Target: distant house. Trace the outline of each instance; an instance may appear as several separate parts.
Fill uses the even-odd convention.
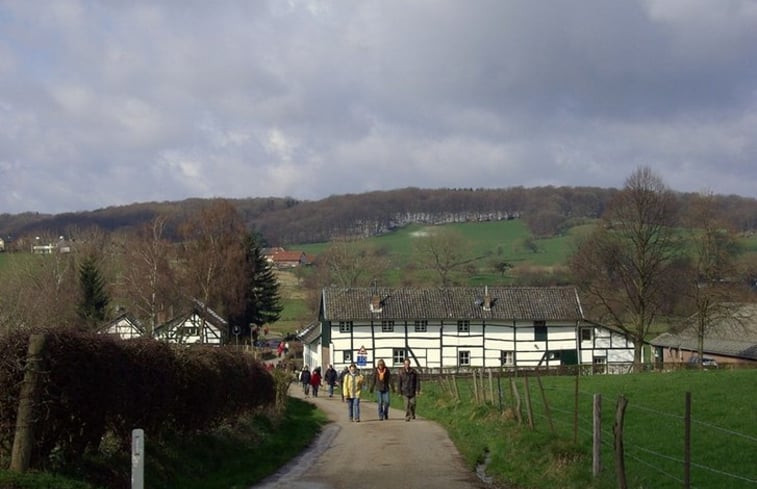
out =
[[[329,288],[322,290],[318,320],[307,326],[298,335],[304,346],[304,363],[311,365],[333,365],[340,368],[355,361],[359,366],[372,366],[380,357],[390,366],[400,366],[406,358],[415,365],[427,369],[523,367],[554,367],[577,364],[594,366],[595,371],[625,371],[633,361],[634,344],[627,335],[598,324],[588,322],[584,317],[576,289],[572,287],[455,287],[449,288]]]
[[[5,243],[3,239],[1,237],[0,240],[0,252],[6,251],[5,250]]]
[[[34,243],[31,248],[32,254],[52,254],[53,252],[62,253],[70,253],[72,250],[71,244],[61,235],[55,243],[50,242],[45,244],[42,243],[39,238],[36,238]]]
[[[267,256],[267,260],[273,264],[276,268],[292,268],[304,265],[310,264],[310,261],[307,255],[301,251],[287,251],[282,249],[278,249]]]
[[[154,334],[155,338],[166,342],[181,344],[200,344],[219,345],[223,344],[228,333],[228,323],[210,308],[205,306],[199,301],[194,301],[192,309],[156,327]]]
[[[705,358],[711,358],[719,364],[757,364],[757,303],[747,303],[743,304],[724,304],[724,310],[729,311],[727,315],[714,321],[706,330],[703,340],[703,351]],[[663,333],[649,342],[654,348],[656,361],[664,363],[686,363],[693,361],[692,357],[698,356],[698,328],[696,322],[697,317],[693,316],[690,320],[690,324],[679,333]]]
[[[141,337],[145,334],[145,330],[140,321],[129,313],[127,312],[121,314],[101,327],[97,332],[101,334],[106,334],[113,335],[125,340]]]

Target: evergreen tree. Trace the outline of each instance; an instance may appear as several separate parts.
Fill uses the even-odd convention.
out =
[[[232,317],[230,323],[238,325],[244,329],[252,325],[260,327],[264,324],[274,323],[280,318],[280,314],[283,309],[279,292],[279,285],[272,266],[264,257],[262,252],[261,239],[253,233],[249,233],[245,237],[244,241],[245,257],[243,270],[245,283],[242,295],[243,307],[238,315]]]
[[[81,265],[79,271],[79,276],[81,295],[79,304],[77,310],[78,316],[82,322],[82,329],[93,329],[106,318],[106,308],[109,302],[109,298],[105,290],[104,281],[97,264],[96,259],[92,256],[88,256]]]

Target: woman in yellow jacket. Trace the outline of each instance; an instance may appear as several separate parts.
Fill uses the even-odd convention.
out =
[[[349,367],[348,373],[344,377],[342,383],[342,388],[344,397],[347,403],[349,419],[355,422],[360,422],[360,401],[361,389],[365,378],[359,372],[356,365],[353,362]]]

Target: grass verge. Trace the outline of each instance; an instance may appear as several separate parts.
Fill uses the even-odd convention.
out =
[[[310,444],[327,420],[324,414],[308,403],[289,397],[283,414],[260,413],[219,428],[210,433],[182,438],[177,437],[160,441],[151,441],[147,433],[145,447],[146,453],[145,486],[156,489],[180,488],[185,489],[239,489],[249,487],[272,474]],[[92,489],[110,487],[127,487],[130,476],[130,454],[118,451],[85,458],[77,467],[65,469],[63,474],[31,472],[22,475],[0,470],[0,489]]]

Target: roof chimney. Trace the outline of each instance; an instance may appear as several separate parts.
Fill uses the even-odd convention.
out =
[[[488,290],[488,286],[485,286],[485,291],[482,305],[484,310],[486,311],[490,311],[492,307],[492,300],[490,295],[489,294]]]

